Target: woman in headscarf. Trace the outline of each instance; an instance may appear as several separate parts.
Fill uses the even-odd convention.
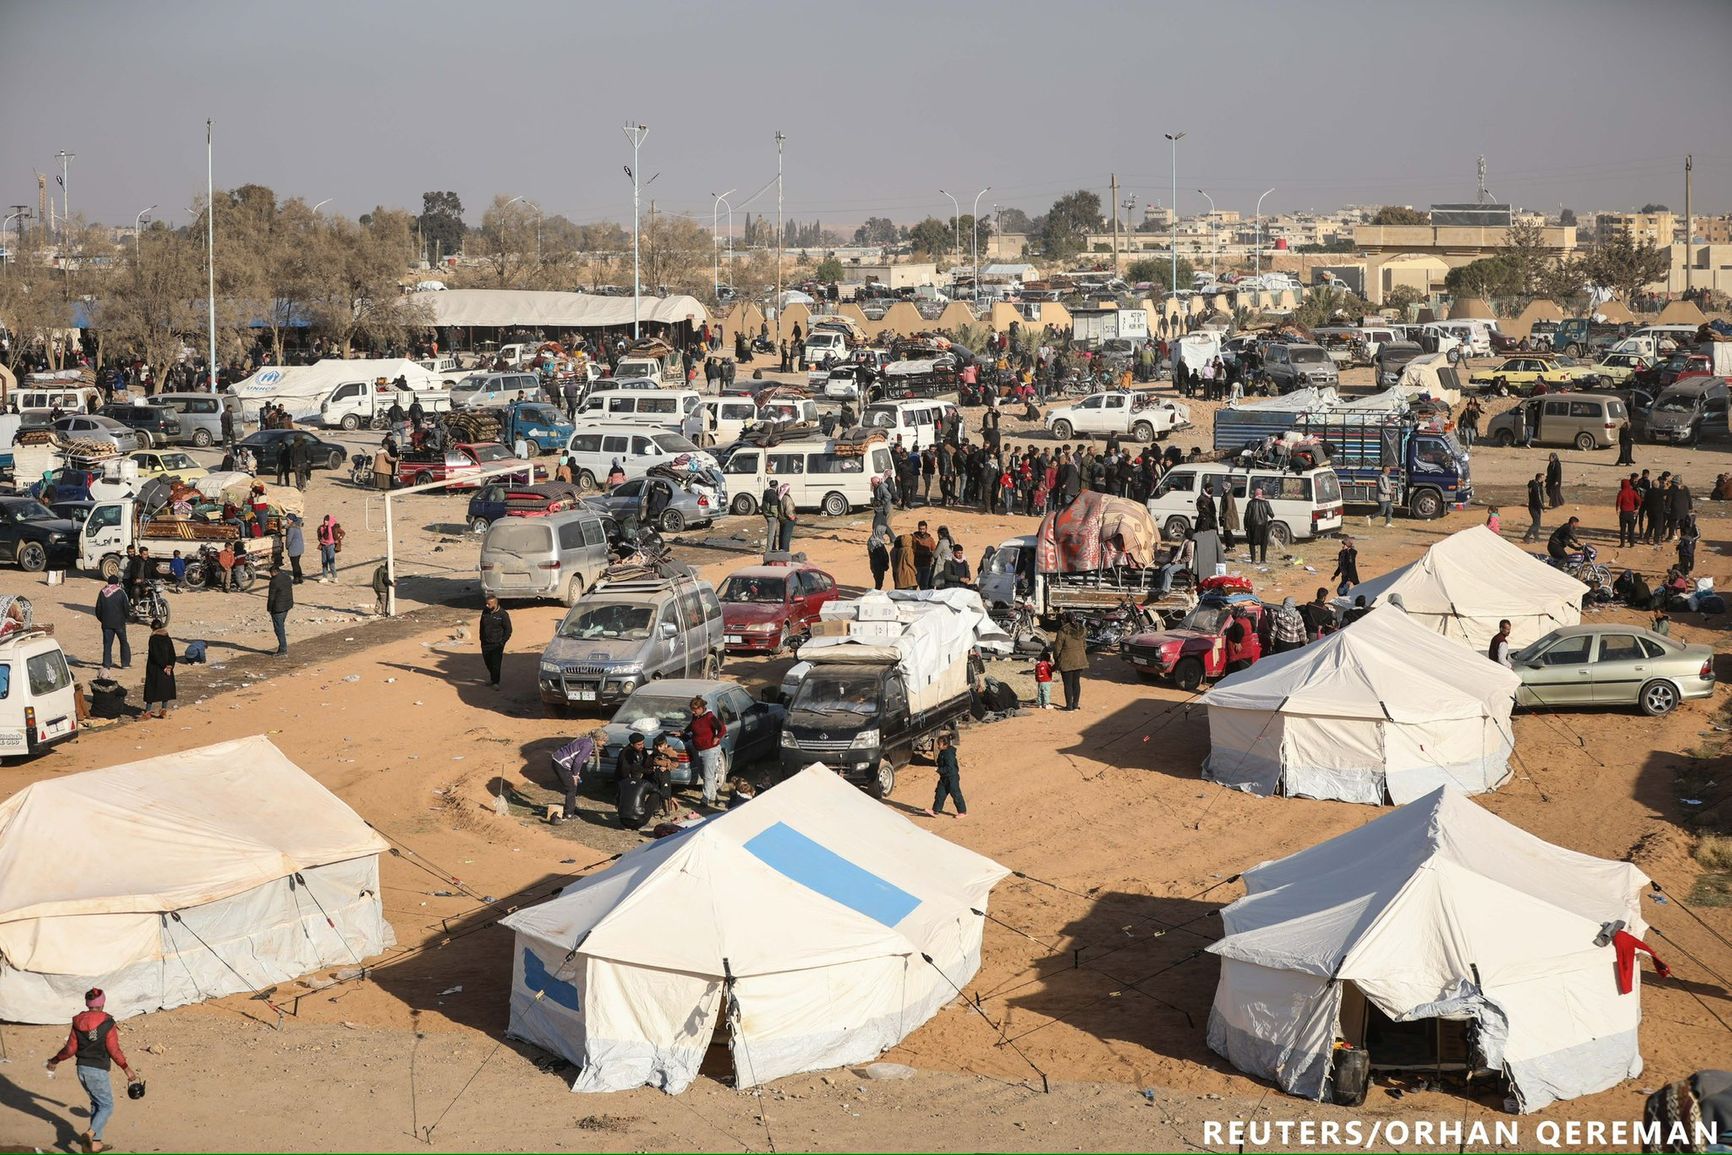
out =
[[[143,694],[146,706],[143,716],[147,718],[164,718],[171,703],[176,700],[175,670],[177,659],[174,643],[161,619],[152,621],[147,653]]]
[[[1553,452],[1549,456],[1545,472],[1545,484],[1549,507],[1555,509],[1563,505],[1562,481],[1563,477],[1561,461],[1557,453]]]
[[[903,533],[895,537],[892,549],[892,567],[894,588],[900,590],[910,590],[918,588],[919,584],[915,560],[915,549],[911,534]]]
[[[1223,478],[1220,485],[1219,517],[1223,550],[1228,552],[1235,546],[1235,534],[1240,530],[1240,516],[1230,479]]]

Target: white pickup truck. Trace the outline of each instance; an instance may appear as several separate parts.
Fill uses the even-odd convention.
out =
[[[1165,438],[1174,430],[1190,427],[1189,409],[1181,403],[1140,390],[1117,390],[1087,396],[1072,406],[1051,411],[1046,418],[1046,427],[1059,441],[1068,441],[1075,437],[1103,437],[1115,433],[1127,439],[1146,444]]]
[[[386,416],[395,400],[406,412],[418,398],[425,413],[448,412],[452,409],[452,397],[448,390],[400,390],[384,382],[347,382],[338,385],[321,401],[319,415],[321,426],[328,428],[339,428],[352,431],[363,427],[382,429],[386,423]]]

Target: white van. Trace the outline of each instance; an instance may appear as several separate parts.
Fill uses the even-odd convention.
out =
[[[576,414],[576,424],[628,424],[661,427],[678,431],[685,427],[687,419],[700,408],[702,397],[696,391],[653,388],[621,388],[592,393]]]
[[[77,731],[75,691],[65,654],[55,638],[37,629],[24,629],[0,639],[0,758],[26,756],[73,737]]]
[[[95,413],[102,403],[100,391],[91,386],[28,386],[13,390],[11,397],[21,412],[50,412],[58,407],[63,413]]]
[[[937,424],[942,421],[946,430],[955,429],[959,438],[966,433],[966,426],[955,403],[928,399],[875,402],[865,408],[860,421],[866,427],[885,430],[886,439],[893,443],[899,438],[910,452],[938,445]]]
[[[1681,348],[1693,345],[1699,326],[1683,324],[1648,325],[1636,330],[1627,338],[1612,347],[1614,352],[1640,352],[1658,359],[1662,359]]]
[[[613,375],[618,379],[644,379],[670,387],[682,387],[687,383],[684,377],[683,361],[677,353],[662,357],[644,356],[630,356],[621,358],[615,367]]]
[[[1270,545],[1281,546],[1339,530],[1343,522],[1340,483],[1333,469],[1325,467],[1298,474],[1265,468],[1230,468],[1226,463],[1189,463],[1178,465],[1165,474],[1146,505],[1167,541],[1180,541],[1196,522],[1196,503],[1203,484],[1207,485],[1219,504],[1219,493],[1229,477],[1242,524],[1248,493],[1261,488],[1275,515],[1270,531]]]
[[[809,334],[804,343],[801,355],[801,368],[809,368],[822,364],[827,356],[832,357],[838,365],[848,360],[848,349],[845,335],[835,330],[819,329]]]
[[[758,408],[750,397],[723,396],[718,398],[703,398],[701,404],[704,414],[706,435],[713,444],[729,444],[738,440],[746,428],[761,419]]]
[[[757,512],[759,498],[768,482],[787,483],[797,509],[816,509],[828,516],[842,516],[871,503],[871,477],[894,472],[889,445],[873,442],[865,455],[836,455],[833,441],[815,441],[781,443],[772,447],[743,446],[731,454],[723,471],[731,497],[728,511],[741,516]]]
[[[455,410],[502,407],[516,401],[540,399],[544,397],[539,378],[533,373],[474,373],[456,383],[450,390],[450,407]]]
[[[716,468],[717,463],[712,455],[700,449],[680,433],[633,424],[589,425],[578,429],[567,442],[566,455],[573,460],[577,482],[582,488],[599,489],[604,482],[615,459],[620,460],[627,479],[644,476],[654,465],[671,463],[683,455],[692,455],[705,467]]]
[[[1452,320],[1427,323],[1425,330],[1440,337],[1438,352],[1447,352],[1454,346],[1440,339],[1447,336],[1464,348],[1466,355],[1473,357],[1490,357],[1493,351],[1490,334],[1495,325],[1492,321],[1477,320]]]

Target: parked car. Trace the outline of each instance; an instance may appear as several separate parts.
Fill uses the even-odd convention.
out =
[[[1636,705],[1650,717],[1667,714],[1683,700],[1711,697],[1715,684],[1712,646],[1688,644],[1621,622],[1561,627],[1511,655],[1513,667],[1522,680],[1515,699],[1519,706]]]
[[[602,579],[571,606],[541,655],[538,681],[540,697],[548,707],[592,706],[624,701],[644,683],[666,678],[717,678],[726,652],[721,607],[709,582],[687,575],[672,577]]]
[[[473,533],[485,533],[493,522],[507,516],[546,516],[575,506],[582,494],[576,485],[557,482],[547,482],[532,486],[515,486],[494,481],[479,488],[470,496],[466,511],[466,522]]]
[[[1274,382],[1279,392],[1284,394],[1303,387],[1333,387],[1339,385],[1339,374],[1335,364],[1321,346],[1299,343],[1271,343],[1264,353],[1264,369]]]
[[[66,519],[81,529],[96,503],[90,499],[75,499],[62,501],[58,500],[48,506],[56,516]]]
[[[1057,440],[1067,442],[1076,437],[1104,437],[1115,434],[1130,441],[1145,444],[1165,439],[1172,431],[1190,426],[1189,409],[1183,403],[1145,391],[1129,390],[1114,390],[1085,397],[1073,405],[1052,410],[1046,415],[1045,426]]]
[[[76,693],[67,660],[59,641],[43,631],[33,629],[15,632],[0,640],[0,758],[30,755],[74,737],[78,731]]]
[[[0,559],[13,563],[26,572],[40,572],[48,568],[61,569],[70,568],[76,561],[78,527],[33,498],[21,496],[0,496]]]
[[[557,598],[570,607],[605,574],[609,560],[609,542],[601,517],[591,509],[579,508],[539,518],[501,517],[490,524],[482,545],[478,563],[483,593],[506,599]]]
[[[138,464],[140,477],[169,476],[179,477],[183,481],[190,482],[207,475],[209,471],[200,466],[186,453],[176,450],[142,450],[130,454],[130,459]]]
[[[1550,393],[1524,400],[1489,421],[1482,436],[1496,445],[1507,447],[1522,442],[1522,425],[1531,430],[1532,444],[1571,445],[1585,452],[1616,444],[1619,427],[1628,420],[1622,400],[1613,392],[1584,392]]]
[[[604,728],[606,736],[598,767],[601,778],[617,777],[619,756],[634,731],[644,733],[647,747],[653,744],[657,734],[666,733],[679,765],[669,775],[674,784],[689,785],[701,780],[692,767],[683,735],[691,720],[690,702],[701,695],[727,728],[721,742],[728,767],[740,767],[777,756],[784,711],[782,706],[754,700],[746,689],[733,681],[683,678],[653,682],[639,687],[621,704]]]
[[[1621,385],[1635,381],[1644,382],[1651,379],[1654,361],[1639,354],[1629,353],[1607,353],[1592,367],[1599,378],[1610,383]]]
[[[606,512],[620,520],[636,516],[648,485],[669,490],[667,503],[654,527],[669,533],[680,532],[691,527],[711,525],[721,511],[711,499],[666,478],[647,476],[628,480],[607,493],[590,496],[584,499],[586,506]]]
[[[1689,378],[1664,388],[1656,398],[1648,414],[1647,432],[1652,441],[1698,445],[1705,434],[1723,438],[1728,433],[1728,382],[1722,378]]]
[[[287,429],[267,429],[254,432],[238,443],[253,454],[260,473],[274,471],[277,467],[278,455],[284,451],[292,439],[302,439],[311,446],[310,462],[311,468],[337,470],[346,466],[348,450],[343,445],[323,440],[303,430]]]
[[[113,418],[100,415],[76,414],[62,417],[52,422],[50,428],[56,433],[67,439],[106,443],[122,453],[149,447],[150,435],[135,431]]]
[[[173,444],[181,438],[182,430],[178,415],[171,409],[152,404],[111,404],[100,409],[97,415],[110,418],[139,434],[142,448]]]
[[[222,415],[225,407],[238,411],[240,401],[232,396],[195,392],[158,393],[150,399],[150,404],[168,409],[174,413],[181,430],[175,444],[189,444],[202,448],[222,442]]]
[[[809,632],[811,624],[819,619],[821,607],[839,596],[834,578],[820,567],[803,563],[745,567],[730,574],[717,592],[722,605],[727,651],[731,654],[756,653],[772,654],[801,641]]]
[[[1545,356],[1528,354],[1507,358],[1494,368],[1476,372],[1469,377],[1469,385],[1485,392],[1500,395],[1532,393],[1538,383],[1543,382],[1550,388],[1570,387],[1577,383],[1595,378],[1599,371],[1595,366],[1583,364],[1567,356]]]
[[[1246,611],[1254,636],[1266,607],[1255,597],[1242,579],[1205,579],[1199,603],[1170,627],[1136,634],[1121,645],[1121,653],[1139,677],[1150,679],[1170,679],[1176,687],[1188,691],[1197,689],[1205,679],[1216,680],[1226,672],[1227,659],[1224,635],[1236,608]],[[1252,653],[1256,653],[1256,641],[1248,641]]]

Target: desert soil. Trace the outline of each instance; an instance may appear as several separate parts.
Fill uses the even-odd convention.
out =
[[[1096,656],[1078,713],[1030,712],[964,733],[960,749],[968,820],[918,818],[934,784],[929,765],[902,774],[890,806],[1020,872],[994,891],[981,968],[968,993],[885,1057],[915,1073],[884,1082],[843,1070],[784,1080],[754,1095],[707,1078],[679,1098],[648,1090],[578,1098],[550,1056],[505,1039],[511,937],[491,922],[639,842],[592,799],[582,821],[551,829],[535,819],[555,789],[547,755],[588,721],[544,717],[533,688],[537,656],[561,614],[555,605],[517,606],[503,692],[489,690],[473,642],[454,637],[473,616],[475,539],[460,532],[461,497],[427,497],[409,521],[404,617],[387,623],[356,613],[383,541],[357,490],[319,473],[308,513],[336,509],[351,529],[344,586],[307,585],[288,659],[266,657],[261,595],[181,594],[175,635],[223,641],[218,668],[184,672],[181,708],[166,721],[110,723],[32,762],[0,768],[0,797],[39,779],[262,732],[403,849],[383,862],[383,899],[399,948],[367,963],[368,976],[330,985],[340,969],[279,982],[266,1000],[237,996],[126,1021],[122,1041],[150,1082],[145,1101],[122,1101],[108,1137],[122,1150],[405,1149],[1201,1149],[1209,1119],[1348,1119],[1353,1113],[1294,1099],[1233,1070],[1203,1044],[1218,967],[1202,949],[1220,933],[1215,911],[1241,894],[1237,873],[1373,820],[1384,811],[1345,803],[1254,798],[1201,782],[1207,719],[1173,688],[1139,682],[1116,657]],[[1632,859],[1674,895],[1689,896],[1698,874],[1673,776],[1699,763],[1722,723],[1718,696],[1655,720],[1624,711],[1518,715],[1514,778],[1479,804],[1543,838],[1593,855]],[[1545,1119],[1638,1119],[1646,1090],[1732,1055],[1731,956],[1675,904],[1646,908],[1675,979],[1644,981],[1643,1077],[1546,1111]],[[65,1036],[60,1028],[6,1026],[0,1080],[0,1142],[69,1150],[85,1106],[69,1070],[51,1082],[41,1064]],[[1618,551],[1610,502],[1613,451],[1565,454],[1571,502],[1611,566],[1662,572],[1668,555],[1652,546]],[[1390,1120],[1506,1120],[1497,1095],[1474,1101],[1412,1083],[1378,1085],[1357,1118]],[[1484,519],[1473,510],[1385,529],[1350,518],[1367,577],[1411,560],[1444,535]],[[95,660],[88,578],[50,591],[9,570],[0,590],[33,593],[76,657]],[[799,546],[846,584],[866,584],[865,518],[813,522]],[[1334,544],[1316,541],[1265,567],[1241,566],[1264,597],[1309,597],[1333,567]],[[1544,451],[1476,450],[1476,479],[1519,538],[1520,487]],[[1032,528],[1029,518],[935,511],[975,559],[983,547]],[[704,536],[735,537],[740,550],[693,553],[711,579],[751,560],[756,519],[728,519]],[[1701,498],[1725,452],[1641,449],[1641,466],[1684,469]],[[1699,570],[1726,584],[1726,519],[1705,501]],[[731,662],[729,672],[755,690],[774,683],[786,659]],[[1720,646],[1716,625],[1690,618],[1677,633]],[[1721,935],[1732,936],[1727,908],[1697,909]],[[1207,444],[1210,406],[1195,406],[1200,428],[1178,442]],[[996,663],[1025,685],[1027,663]]]

